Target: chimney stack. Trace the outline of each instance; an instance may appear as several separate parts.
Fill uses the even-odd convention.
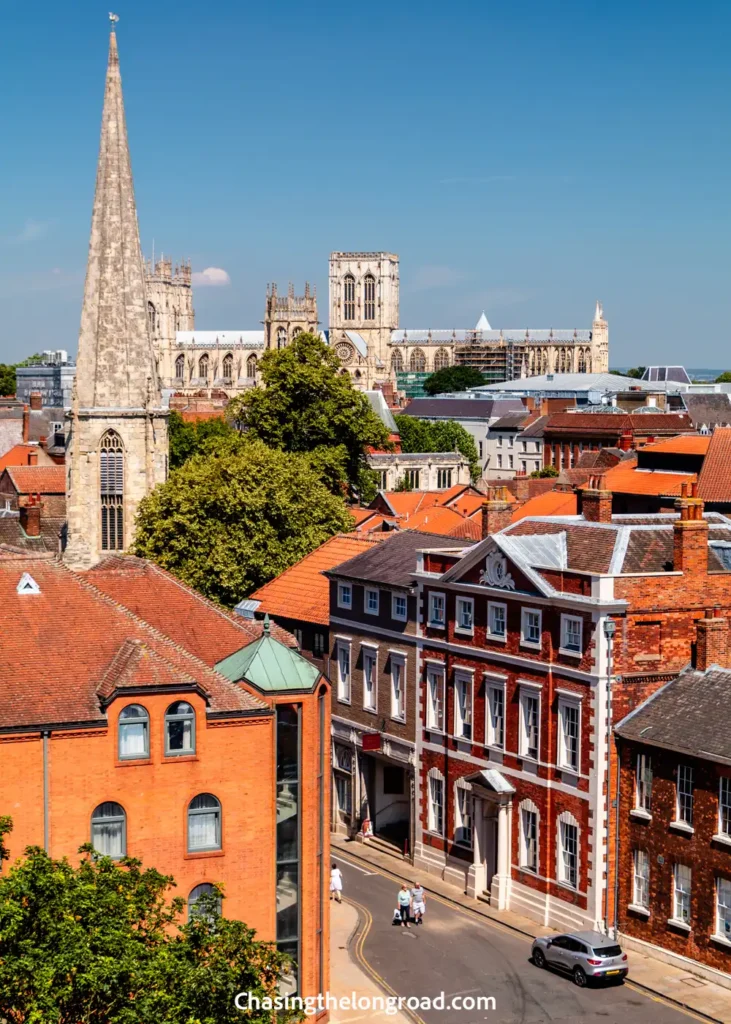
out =
[[[29,396],[30,406],[31,410],[37,411],[42,409],[42,397],[41,392],[37,391],[32,391]]]
[[[510,493],[505,486],[488,488],[487,497],[482,506],[481,531],[483,539],[504,529],[511,524],[515,504]]]
[[[517,502],[524,503],[529,499],[529,479],[527,475],[519,472],[514,478],[513,483],[513,492]]]
[[[38,464],[38,450],[28,451],[28,460],[27,464],[30,466],[34,466]]]
[[[631,431],[624,431],[619,440],[618,446],[620,450],[625,452],[631,450],[633,446],[633,435]]]
[[[22,429],[22,437],[23,443],[27,443],[29,441],[30,429],[30,413],[28,404],[23,404]]]
[[[706,618],[696,621],[696,644],[695,667],[697,671],[705,671],[713,665],[728,667],[728,620],[717,616],[719,610],[715,608],[706,611]]]
[[[585,520],[590,522],[607,523],[612,522],[612,492],[606,488],[606,480],[604,475],[590,477],[588,487],[580,489],[581,501],[581,509]]]
[[[697,495],[697,484],[693,482],[690,486],[684,482],[681,486],[681,497],[674,503],[681,516],[674,523],[673,570],[685,573],[707,573],[708,565],[708,539],[709,529],[708,522],[703,518],[704,502]]]
[[[25,533],[29,537],[39,537],[41,533],[41,518],[42,504],[40,500],[40,495],[34,494],[30,494],[25,498],[21,500],[19,510],[20,513],[19,518],[20,524]]]

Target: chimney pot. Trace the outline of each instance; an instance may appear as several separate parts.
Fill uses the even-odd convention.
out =
[[[37,391],[32,391],[29,396],[30,408],[35,411],[42,409],[42,397],[41,393]]]
[[[695,669],[699,671],[705,671],[713,665],[728,667],[728,622],[725,618],[717,617],[712,617],[707,613],[706,618],[696,621]]]
[[[19,520],[22,528],[28,537],[39,537],[41,533],[41,523],[42,503],[38,500],[39,496],[35,495],[29,495],[27,499],[20,505],[20,510]]]
[[[28,451],[28,466],[34,466],[38,464],[38,451]]]
[[[603,475],[599,476],[590,476],[588,487],[581,489],[581,510],[585,520],[591,522],[610,523],[612,519],[612,493],[606,488],[606,480]]]

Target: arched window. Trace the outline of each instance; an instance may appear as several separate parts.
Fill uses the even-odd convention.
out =
[[[393,351],[391,359],[391,368],[394,373],[398,373],[403,372],[404,366],[403,355],[400,350],[397,349]]]
[[[198,361],[198,375],[200,380],[207,382],[209,374],[209,358],[207,354],[203,354]]]
[[[252,378],[256,378],[257,366],[257,359],[256,355],[252,354],[247,359],[246,367],[247,377]]]
[[[437,350],[434,359],[434,370],[437,371],[445,368],[449,366],[449,353],[444,347]]]
[[[149,328],[152,336],[156,336],[158,327],[158,318],[156,309],[153,303],[148,301],[147,307],[148,313]]]
[[[126,856],[126,815],[124,810],[117,802],[104,802],[96,807],[91,817],[91,841],[94,848],[99,854],[117,859]]]
[[[184,380],[185,370],[185,357],[181,354],[176,358],[175,365],[175,375],[176,379],[180,380]]]
[[[176,308],[173,313],[174,327],[174,331],[177,332],[180,330],[180,311]]]
[[[100,445],[100,488],[101,510],[101,546],[104,551],[122,550],[124,546],[124,532],[123,527],[124,509],[123,505],[124,493],[124,455],[121,439],[115,431],[109,430],[103,435]]]
[[[125,707],[119,715],[118,730],[118,754],[120,760],[145,758],[149,757],[149,717],[145,708],[139,705],[132,704]]]
[[[376,294],[376,287],[375,278],[369,274],[364,277],[364,320],[375,320],[376,316],[375,312],[376,306],[375,298]]]
[[[344,292],[344,303],[343,310],[344,320],[351,321],[355,319],[355,278],[349,274],[345,276],[343,284]]]
[[[298,334],[302,333],[302,328],[298,327],[294,327],[292,332],[292,336],[293,338],[297,336]]]
[[[210,921],[212,917],[221,915],[221,898],[220,891],[213,885],[209,883],[202,883],[193,888],[190,893],[188,899],[188,920],[190,921],[195,917],[207,917]],[[215,904],[210,900],[205,900],[205,907],[197,907],[198,901],[205,896],[210,896],[215,897]]]
[[[195,797],[190,803],[188,809],[187,850],[191,852],[221,849],[221,805],[217,798],[210,794],[202,794]]]
[[[586,353],[585,349],[580,349],[579,353],[578,366],[578,373],[586,373]]]
[[[223,379],[228,382],[231,382],[233,373],[233,355],[229,353],[224,357],[222,366],[223,368]]]
[[[287,341],[287,333],[286,328],[280,327],[277,331],[277,348],[282,349],[286,347]]]
[[[191,754],[195,752],[195,713],[193,708],[188,702],[178,701],[169,706],[165,715],[165,754],[171,756],[185,754]]]
[[[421,349],[417,348],[412,351],[410,358],[409,368],[411,372],[424,372],[426,369],[426,357],[424,353]]]

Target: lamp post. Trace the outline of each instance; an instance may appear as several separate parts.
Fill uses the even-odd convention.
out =
[[[607,644],[607,694],[606,717],[606,739],[607,757],[606,780],[606,875],[605,898],[605,929],[609,936],[609,846],[611,811],[611,770],[612,713],[613,655],[614,638],[616,633],[616,624],[613,619],[607,617],[603,624],[603,631]],[[615,835],[615,844],[619,838]]]

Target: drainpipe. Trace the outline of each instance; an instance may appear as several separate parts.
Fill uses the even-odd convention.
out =
[[[620,795],[621,767],[620,744],[618,740],[616,747],[617,757],[617,773],[615,799],[615,866],[614,889],[614,917],[613,928],[615,940],[618,940],[618,907],[619,885],[620,849]]]
[[[612,738],[612,696],[613,674],[613,643],[616,630],[616,623],[610,617],[604,620],[603,630],[607,643],[607,684],[606,735],[607,757],[606,782],[606,876],[604,925],[606,934],[609,935],[609,853],[611,810],[611,760]]]
[[[50,731],[42,731],[43,785],[43,815],[44,837],[44,848],[46,853],[50,855],[50,817],[49,794],[49,745]]]

